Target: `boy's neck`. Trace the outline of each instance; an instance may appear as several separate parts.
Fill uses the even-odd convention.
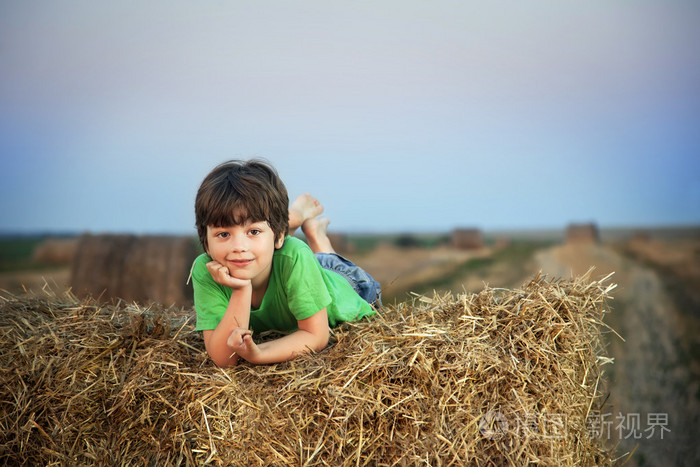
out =
[[[268,274],[266,278],[258,285],[254,285],[252,289],[251,304],[251,308],[256,309],[260,308],[269,283],[269,279],[270,275]]]

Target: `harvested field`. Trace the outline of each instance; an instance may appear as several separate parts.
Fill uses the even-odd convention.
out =
[[[367,271],[378,281],[382,284],[382,291],[385,302],[393,300],[403,301],[408,297],[408,292],[424,284],[451,274],[461,266],[472,259],[490,257],[492,253],[487,247],[480,250],[460,250],[452,248],[440,247],[430,249],[420,248],[401,248],[387,244],[382,244],[365,254],[352,256],[351,260]]]
[[[200,334],[193,330],[192,311],[130,305],[103,306],[71,295],[34,297],[0,297],[0,369],[3,381],[2,390],[0,461],[6,464],[84,464],[347,465],[521,465],[535,463],[547,465],[608,465],[613,453],[594,436],[588,436],[589,415],[602,403],[604,351],[600,335],[607,297],[614,285],[584,277],[569,281],[548,281],[538,276],[518,290],[486,289],[476,294],[425,297],[382,310],[377,319],[344,325],[334,331],[328,349],[284,364],[219,370],[206,358]]]
[[[68,290],[70,286],[70,267],[61,267],[48,270],[11,272],[0,272],[0,293],[13,294],[33,294],[47,289],[54,290]]]

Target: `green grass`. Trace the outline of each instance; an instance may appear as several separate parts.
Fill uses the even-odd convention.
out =
[[[30,269],[38,269],[42,267],[32,261],[32,254],[36,246],[44,240],[44,237],[36,236],[29,237],[14,237],[0,238],[0,272],[14,271]]]
[[[347,243],[353,246],[355,253],[360,254],[366,253],[372,250],[382,243],[388,243],[398,247],[413,248],[433,248],[442,244],[448,243],[450,238],[448,234],[419,234],[404,233],[400,234],[347,234]]]

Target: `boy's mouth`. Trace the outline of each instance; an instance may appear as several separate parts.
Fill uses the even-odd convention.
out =
[[[244,267],[252,263],[254,259],[236,259],[234,260],[228,260],[229,263],[236,267]]]

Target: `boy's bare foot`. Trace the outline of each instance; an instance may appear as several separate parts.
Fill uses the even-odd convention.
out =
[[[291,205],[289,209],[289,227],[291,231],[303,225],[306,220],[314,218],[322,213],[324,209],[318,200],[307,193],[306,193],[299,196]]]
[[[315,253],[335,253],[335,252],[327,235],[327,230],[331,220],[327,217],[307,219],[302,225],[302,230],[306,237],[308,243],[311,249]]]

